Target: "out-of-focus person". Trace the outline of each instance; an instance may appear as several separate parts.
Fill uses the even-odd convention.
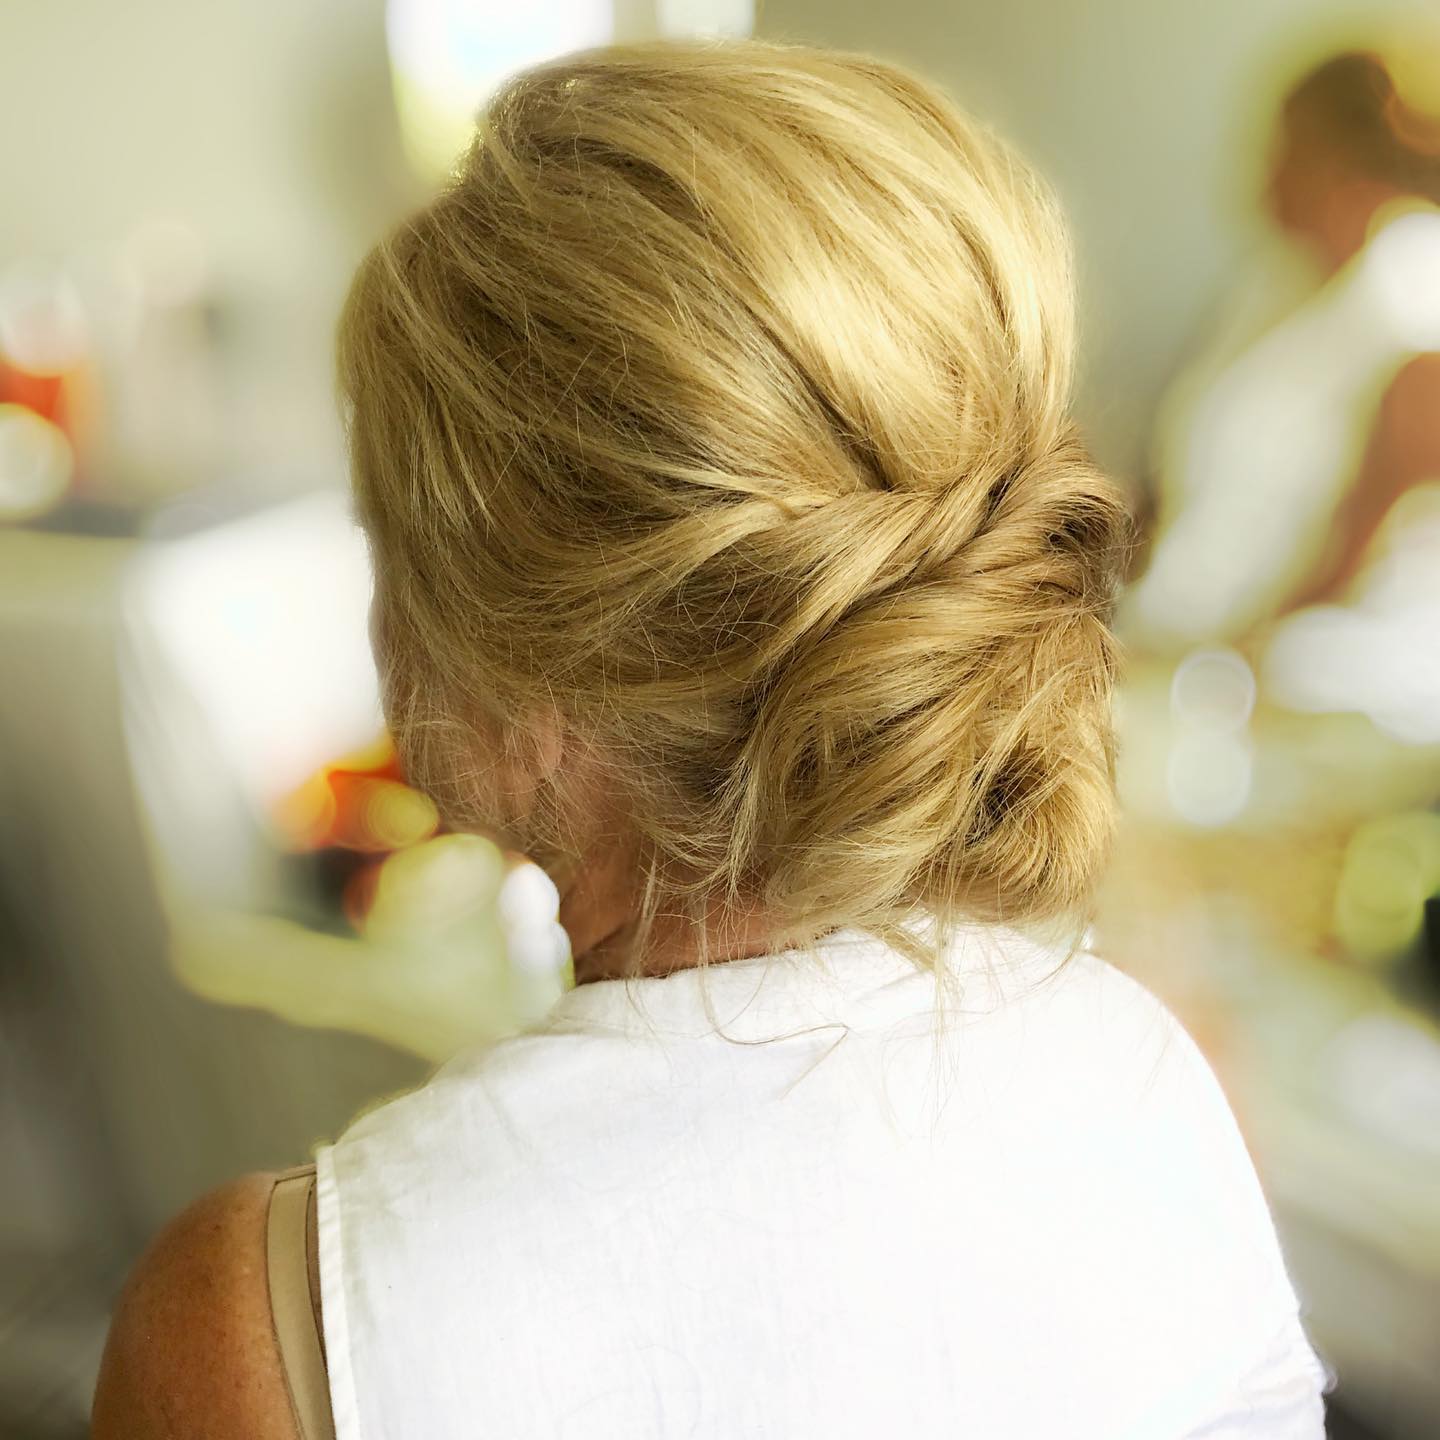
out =
[[[1158,425],[1156,536],[1148,570],[1133,588],[1123,615],[1127,635],[1141,647],[1169,651],[1197,643],[1241,641],[1266,622],[1301,606],[1342,598],[1374,555],[1385,522],[1408,492],[1440,472],[1440,193],[1440,120],[1400,94],[1381,55],[1354,50],[1328,59],[1294,85],[1282,107],[1264,196],[1286,253],[1266,259],[1238,284],[1210,349],[1176,383]]]
[[[1440,791],[1440,672],[1433,637],[1440,625],[1440,210],[1440,108],[1427,100],[1420,40],[1406,48],[1408,84],[1378,50],[1347,50],[1310,69],[1289,90],[1279,110],[1263,193],[1271,240],[1241,271],[1206,348],[1173,384],[1156,423],[1153,541],[1146,567],[1121,604],[1117,627],[1133,651],[1127,714],[1128,795],[1134,815],[1192,832],[1196,844],[1220,834],[1231,863],[1204,883],[1240,888],[1290,949],[1337,943],[1347,952],[1374,948],[1353,921],[1374,906],[1345,890],[1348,876],[1370,872],[1345,860],[1347,848],[1372,820],[1428,812]],[[1430,885],[1420,851],[1414,853],[1416,885],[1397,913],[1370,927],[1388,953],[1416,930]],[[1271,847],[1263,861],[1235,842],[1242,833]],[[1404,834],[1429,835],[1424,821],[1402,826]],[[1156,903],[1184,909],[1169,893]]]
[[[1267,1175],[1282,1175],[1288,1204],[1312,1208],[1319,1193],[1337,1197],[1326,1222],[1407,1265],[1417,1253],[1375,1217],[1405,1201],[1401,1177],[1422,1140],[1414,1112],[1386,1123],[1404,1158],[1345,1175],[1296,1157],[1295,1135],[1310,1124],[1342,1155],[1355,1146],[1342,1103],[1297,1122],[1284,1096],[1349,1093],[1324,1056],[1348,1021],[1384,1015],[1424,1050],[1434,1045],[1425,913],[1440,884],[1440,671],[1434,639],[1440,624],[1440,120],[1420,35],[1403,44],[1333,53],[1285,89],[1262,172],[1264,240],[1237,270],[1204,346],[1171,385],[1154,426],[1150,552],[1120,607],[1116,626],[1131,653],[1121,702],[1120,775],[1127,816],[1096,928],[1105,946],[1163,993],[1233,1088],[1241,1123]],[[1371,1090],[1411,1083],[1382,1065]]]

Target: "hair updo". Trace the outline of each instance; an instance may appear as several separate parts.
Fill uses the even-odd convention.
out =
[[[531,776],[519,844],[548,867],[596,842],[585,809],[603,792],[635,847],[641,909],[637,963],[658,914],[702,920],[712,903],[764,912],[780,945],[804,946],[840,925],[870,930],[922,963],[936,957],[908,925],[918,911],[952,924],[1083,919],[1113,824],[1111,609],[1127,522],[1121,495],[1088,458],[1070,418],[1074,306],[1068,237],[1052,197],[1014,152],[912,73],[870,56],[777,41],[658,41],[575,53],[515,75],[497,92],[449,186],[372,250],[358,270],[340,322],[338,356],[358,511],[378,575],[374,633],[391,727],[404,765],[458,828],[502,823],[501,771]],[[547,771],[531,739],[542,716],[563,736],[567,761]]]

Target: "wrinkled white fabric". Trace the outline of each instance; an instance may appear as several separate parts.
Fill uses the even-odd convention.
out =
[[[820,962],[792,952],[634,982],[598,982],[567,992],[541,1028],[452,1060],[424,1087],[373,1110],[316,1155],[323,1319],[338,1440],[648,1437],[973,1437],[990,1440],[1323,1440],[1323,1394],[1335,1379],[1310,1346],[1264,1195],[1221,1087],[1189,1036],[1152,994],[1090,953],[1061,958],[1009,932],[973,929],[959,939],[950,970],[960,983],[937,1033],[935,982],[881,943],[850,930],[827,937]]]

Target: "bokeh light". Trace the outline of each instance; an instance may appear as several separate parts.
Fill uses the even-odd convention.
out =
[[[42,514],[60,502],[69,486],[74,474],[74,455],[68,438],[57,425],[27,407],[14,404],[0,404],[0,521],[26,519]]]

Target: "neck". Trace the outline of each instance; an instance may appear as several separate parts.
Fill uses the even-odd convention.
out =
[[[676,916],[660,915],[654,921],[644,964],[637,968],[633,962],[637,923],[633,917],[618,925],[596,943],[574,957],[575,985],[633,975],[657,977],[699,964],[699,946],[690,923]],[[745,924],[718,925],[712,917],[709,962],[715,964],[763,955],[775,947],[759,916]]]

